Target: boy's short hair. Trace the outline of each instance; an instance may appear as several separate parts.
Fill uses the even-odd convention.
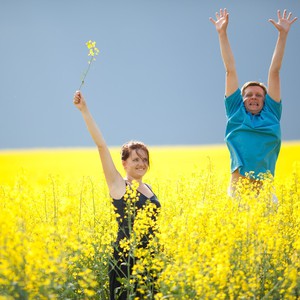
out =
[[[243,96],[244,96],[245,90],[247,87],[252,86],[257,86],[261,87],[264,91],[265,96],[267,93],[267,89],[266,85],[263,84],[263,83],[256,81],[250,81],[248,82],[247,82],[243,85],[241,89],[242,95]]]

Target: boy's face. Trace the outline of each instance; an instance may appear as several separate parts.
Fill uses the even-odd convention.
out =
[[[245,89],[243,98],[244,104],[244,105],[247,111],[254,115],[259,114],[262,109],[264,105],[265,94],[263,89],[259,86],[249,86]]]

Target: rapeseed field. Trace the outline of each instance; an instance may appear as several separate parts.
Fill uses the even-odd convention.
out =
[[[300,142],[284,142],[277,165],[275,181],[267,178],[259,197],[245,181],[240,184],[236,198],[230,198],[227,194],[229,179],[229,155],[225,146],[165,147],[150,147],[150,169],[143,181],[149,183],[161,202],[161,209],[156,223],[157,233],[149,242],[148,252],[138,246],[139,236],[151,222],[151,208],[137,216],[134,230],[136,234],[134,240],[123,243],[122,247],[137,258],[132,274],[124,286],[128,291],[128,299],[300,299]],[[108,266],[117,229],[116,218],[107,189],[97,150],[93,149],[47,149],[0,152],[0,299],[108,299]],[[112,148],[111,152],[118,169],[122,171],[118,148]],[[274,192],[280,202],[276,203],[272,199]],[[135,294],[133,286],[137,287],[140,297]],[[128,197],[135,197],[134,191]]]

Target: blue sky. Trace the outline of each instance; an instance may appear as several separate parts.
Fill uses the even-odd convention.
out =
[[[219,50],[217,34],[209,19],[221,7],[226,7],[231,15],[228,33],[235,57],[240,84],[250,80],[258,80],[266,83],[268,70],[278,33],[268,19],[277,19],[276,10],[286,8],[299,18],[290,31],[281,73],[283,106],[282,125],[282,140],[300,140],[300,124],[299,120],[300,102],[299,98],[300,42],[300,0],[209,1],[191,0],[124,0],[120,1],[84,0],[0,0],[1,6],[0,31],[1,71],[1,90],[0,149],[93,146],[79,111],[72,104],[73,93],[79,87],[82,74],[87,67],[88,57],[85,42],[94,39],[101,52],[93,64],[82,89],[91,111],[109,146],[118,146],[131,139],[141,140],[150,145],[194,145],[223,143],[226,122],[223,102],[225,73]]]

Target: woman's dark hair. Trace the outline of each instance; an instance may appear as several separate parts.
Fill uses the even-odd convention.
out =
[[[134,150],[136,150],[137,155],[141,158],[142,158],[139,153],[138,150],[143,150],[147,155],[147,163],[150,168],[149,153],[149,151],[146,145],[143,143],[139,141],[129,141],[122,146],[121,151],[121,159],[124,161],[126,161],[130,155],[130,153]]]

